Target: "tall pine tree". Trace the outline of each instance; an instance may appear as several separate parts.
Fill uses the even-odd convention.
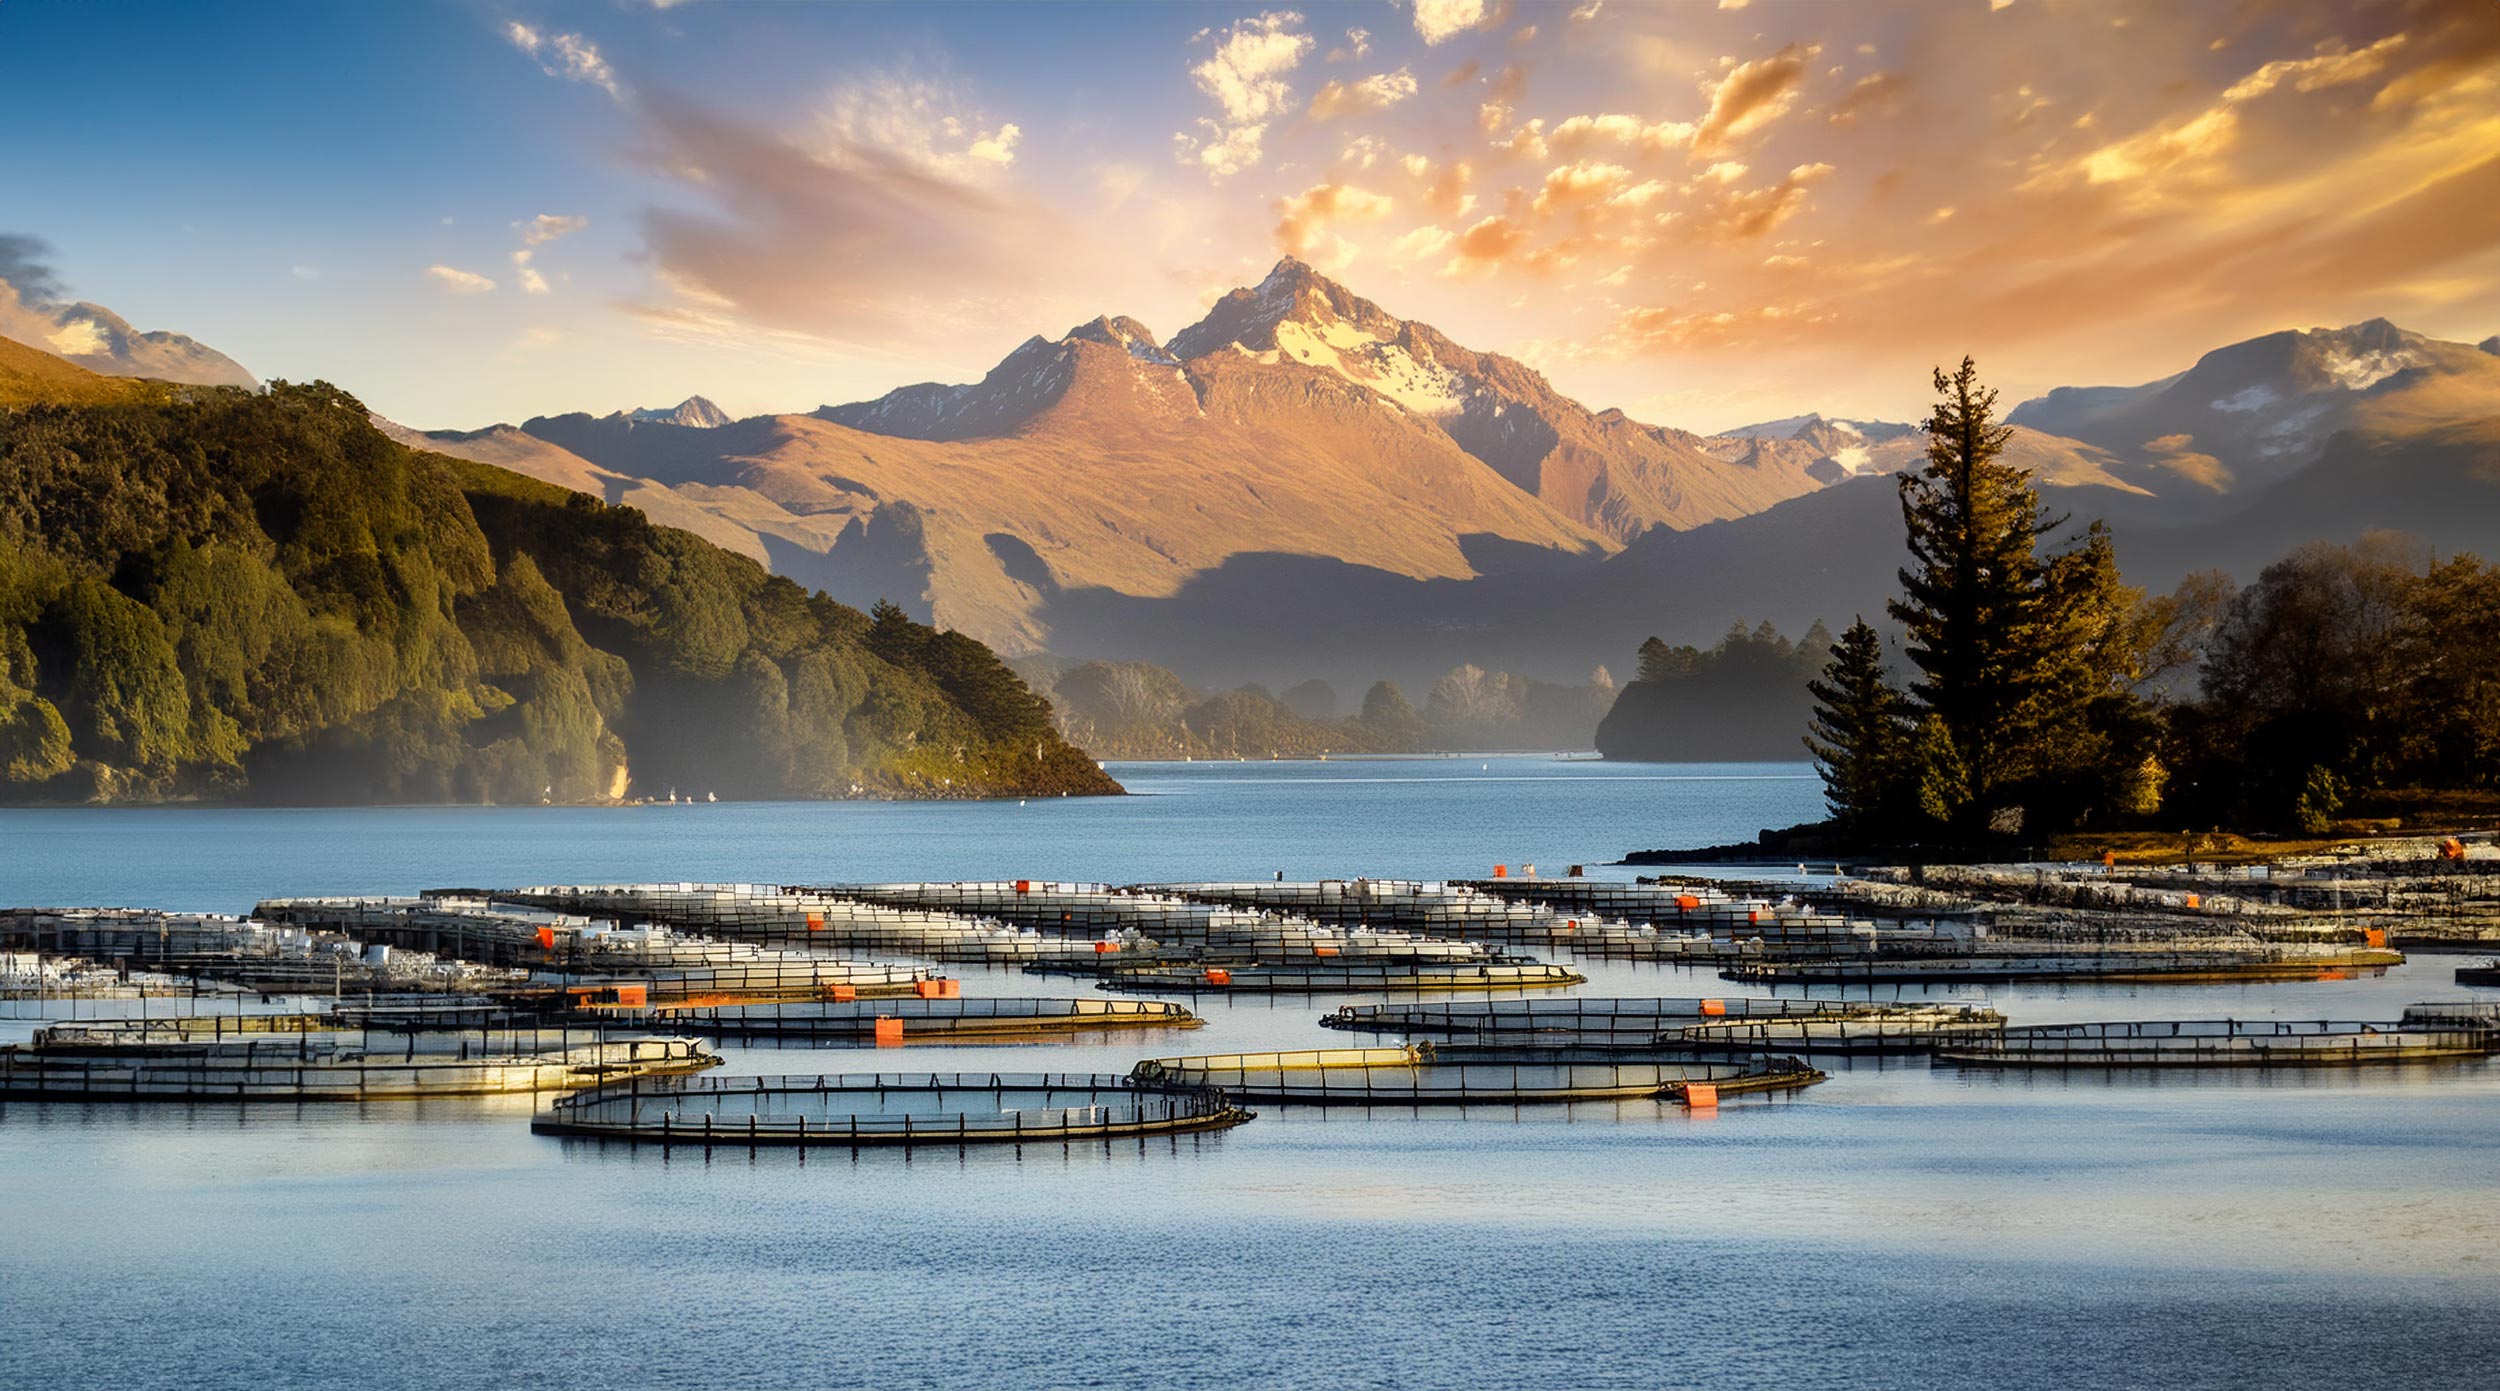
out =
[[[1888,603],[1889,614],[1904,627],[1906,652],[1921,673],[1910,689],[1920,708],[1938,719],[1952,743],[1969,798],[1958,805],[1983,818],[2004,801],[2004,790],[2027,774],[2025,760],[2039,748],[2026,726],[2043,712],[2039,697],[2057,682],[2056,628],[2045,569],[2036,556],[2037,541],[2063,519],[2044,521],[2027,472],[2002,458],[2012,431],[1996,421],[1997,391],[1983,387],[1968,356],[1951,376],[1937,369],[1933,382],[1939,398],[1926,425],[1929,442],[1925,469],[1902,476],[1898,486],[1912,562],[1898,573],[1904,596]]]
[[[1817,762],[1833,817],[1847,834],[1861,835],[1874,830],[1901,806],[1907,739],[1904,701],[1887,680],[1881,639],[1861,616],[1840,638],[1821,677],[1808,684],[1816,706],[1805,743]]]

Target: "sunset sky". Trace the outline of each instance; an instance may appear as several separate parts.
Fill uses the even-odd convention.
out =
[[[1970,351],[2009,393],[2167,375],[2210,347],[2265,331],[2382,317],[2447,338],[2500,333],[2500,10],[2487,0],[2386,4],[1981,0],[1966,3],[1528,4],[825,6],[676,3],[112,6],[0,3],[0,120],[9,159],[0,233],[41,238],[61,292],[203,340],[265,377],[329,377],[403,422],[431,428],[710,396],[739,415],[860,399],[910,381],[973,379],[1026,336],[1121,312],[1169,337],[1219,294],[1294,252],[1395,313],[1530,362],[1587,403],[1701,430],[1800,411],[1904,419],[1918,414],[1928,365]]]

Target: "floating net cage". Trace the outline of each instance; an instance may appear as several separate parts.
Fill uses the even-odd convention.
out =
[[[1588,880],[1433,882],[1357,879],[1290,882],[1169,883],[1140,886],[1142,890],[1182,898],[1295,914],[1325,923],[1369,925],[1471,940],[1517,945],[1566,945],[1589,954],[1703,959],[1736,955],[1747,948],[1777,952],[1862,950],[1876,941],[1934,940],[1935,929],[1882,928],[1800,904],[1732,897],[1708,887],[1608,884]]]
[[[1183,1005],[1163,1001],[1086,998],[1056,999],[1010,997],[753,1004],[671,1010],[664,1017],[668,1028],[714,1037],[863,1044],[996,1038],[1021,1039],[1129,1029],[1178,1029],[1199,1027],[1204,1021]]]
[[[1346,1031],[1436,1036],[1456,1042],[1587,1043],[1617,1045],[1681,1044],[1688,1047],[1757,1053],[1773,1048],[1850,1052],[1916,1049],[1940,1038],[1995,1031],[2003,1026],[2003,1016],[1981,1004],[1880,1005],[1858,1002],[1730,997],[1724,998],[1604,999],[1583,998],[1416,1002],[1345,1006],[1319,1020],[1323,1026]]]
[[[953,913],[886,906],[807,889],[745,884],[654,883],[581,886],[540,886],[499,890],[435,890],[428,898],[480,900],[625,921],[659,923],[729,939],[822,950],[839,949],[897,953],[950,963],[1008,964],[1068,958],[1091,950],[1090,946]]]
[[[1328,1049],[1168,1058],[1142,1061],[1131,1075],[1145,1081],[1218,1087],[1243,1101],[1314,1104],[1382,1105],[1505,1104],[1682,1098],[1695,1086],[1711,1087],[1711,1095],[1799,1088],[1823,1080],[1824,1074],[1791,1057],[1724,1062],[1702,1061],[1666,1050],[1544,1045],[1415,1045],[1398,1048]]]
[[[563,1097],[531,1123],[538,1133],[668,1145],[735,1146],[840,1146],[1015,1144],[1113,1140],[1226,1129],[1254,1118],[1216,1087],[1102,1075],[994,1074],[896,1074],[637,1079]]]
[[[695,1038],[495,1024],[461,1029],[345,1029],[319,1016],[241,1016],[58,1025],[38,1032],[31,1043],[0,1049],[0,1099],[355,1101],[567,1091],[628,1076],[686,1073],[719,1065],[721,1059]]]
[[[2195,983],[2212,981],[2330,979],[2356,972],[2380,971],[2404,961],[2400,953],[2373,949],[2254,948],[2245,950],[2184,952],[2130,949],[2104,951],[1879,959],[1760,961],[1723,966],[1721,978],[1748,983],[1809,985],[1982,984],[2051,980],[2092,980],[2119,983]]]
[[[1304,994],[1464,991],[1559,988],[1584,983],[1587,977],[1564,966],[1530,962],[1438,963],[1392,964],[1357,961],[1332,965],[1256,965],[1241,967],[1158,967],[1113,970],[1099,978],[1102,988],[1118,991],[1190,993],[1209,992]]]
[[[2252,1020],[2126,1021],[2010,1028],[1990,1039],[1950,1045],[1939,1051],[1937,1061],[1980,1066],[2067,1068],[2220,1067],[2346,1067],[2487,1057],[2500,1049],[2500,1031],[2487,1024],[2430,1015],[2394,1022]]]
[[[473,992],[525,980],[525,972],[373,946],[341,934],[252,918],[143,909],[84,908],[0,910],[0,944],[45,956],[79,959],[120,972],[141,971],[228,984],[265,993],[332,994],[402,992]]]
[[[255,911],[263,918],[351,937],[376,951],[417,950],[460,959],[570,977],[648,978],[656,994],[812,997],[837,986],[865,995],[910,993],[929,972],[908,966],[848,961],[817,953],[682,933],[667,927],[622,928],[586,917],[544,912],[510,912],[439,896],[426,898],[309,898],[264,900]]]

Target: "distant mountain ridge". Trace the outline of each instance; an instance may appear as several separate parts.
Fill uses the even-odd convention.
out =
[[[18,286],[0,278],[0,337],[26,344],[101,375],[155,379],[179,384],[257,387],[260,383],[234,359],[183,334],[165,331],[140,331],[110,309],[88,302],[57,302],[25,294]]]
[[[717,428],[732,423],[732,418],[707,398],[698,395],[687,398],[675,407],[659,408],[634,408],[618,412],[617,416],[631,423],[646,424],[668,424],[694,428]]]
[[[1461,661],[1561,680],[1625,655],[1618,637],[1641,625],[1680,641],[1707,642],[1729,618],[1771,619],[1790,631],[1879,608],[1899,537],[1888,475],[1920,466],[1926,440],[1915,425],[1808,412],[1705,435],[1584,407],[1511,358],[1469,349],[1288,257],[1164,341],[1138,320],[1109,314],[1019,345],[977,381],[907,385],[870,400],[734,421],[701,396],[672,407],[532,418],[518,426],[398,437],[630,505],[860,606],[883,597],[1019,655],[1153,659],[1196,683],[1428,677]],[[2012,409],[2011,454],[2050,489],[2053,511],[2120,527],[2122,563],[2149,583],[2193,563],[2186,536],[2233,564],[2262,562],[2305,540],[2380,524],[2483,545],[2499,463],[2477,433],[2500,414],[2500,335],[2468,346],[2375,321],[2250,338],[2142,385],[2061,388]]]

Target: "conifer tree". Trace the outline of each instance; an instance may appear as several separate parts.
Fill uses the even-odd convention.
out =
[[[1985,813],[1992,809],[1992,793],[2023,776],[2022,758],[2037,747],[2024,726],[2041,712],[2035,697],[2056,680],[2055,624],[2036,541],[2063,520],[2043,521],[2028,473],[2002,458],[2012,430],[1996,422],[1997,391],[1981,386],[1968,356],[1950,377],[1938,368],[1933,381],[1939,398],[1925,427],[1930,439],[1925,469],[1902,477],[1898,486],[1912,562],[1898,573],[1904,596],[1887,607],[1905,631],[1905,649],[1920,673],[1910,689],[1919,706],[1936,717],[1953,745],[1964,795],[1946,800]]]
[[[1650,682],[1664,681],[1676,673],[1673,650],[1657,636],[1651,636],[1638,647],[1638,664],[1636,680]]]
[[[1816,705],[1806,744],[1816,760],[1833,816],[1848,831],[1864,831],[1899,805],[1898,789],[1906,775],[1903,756],[1906,744],[1905,703],[1886,678],[1881,639],[1861,617],[1841,636],[1821,677],[1808,683]]]

